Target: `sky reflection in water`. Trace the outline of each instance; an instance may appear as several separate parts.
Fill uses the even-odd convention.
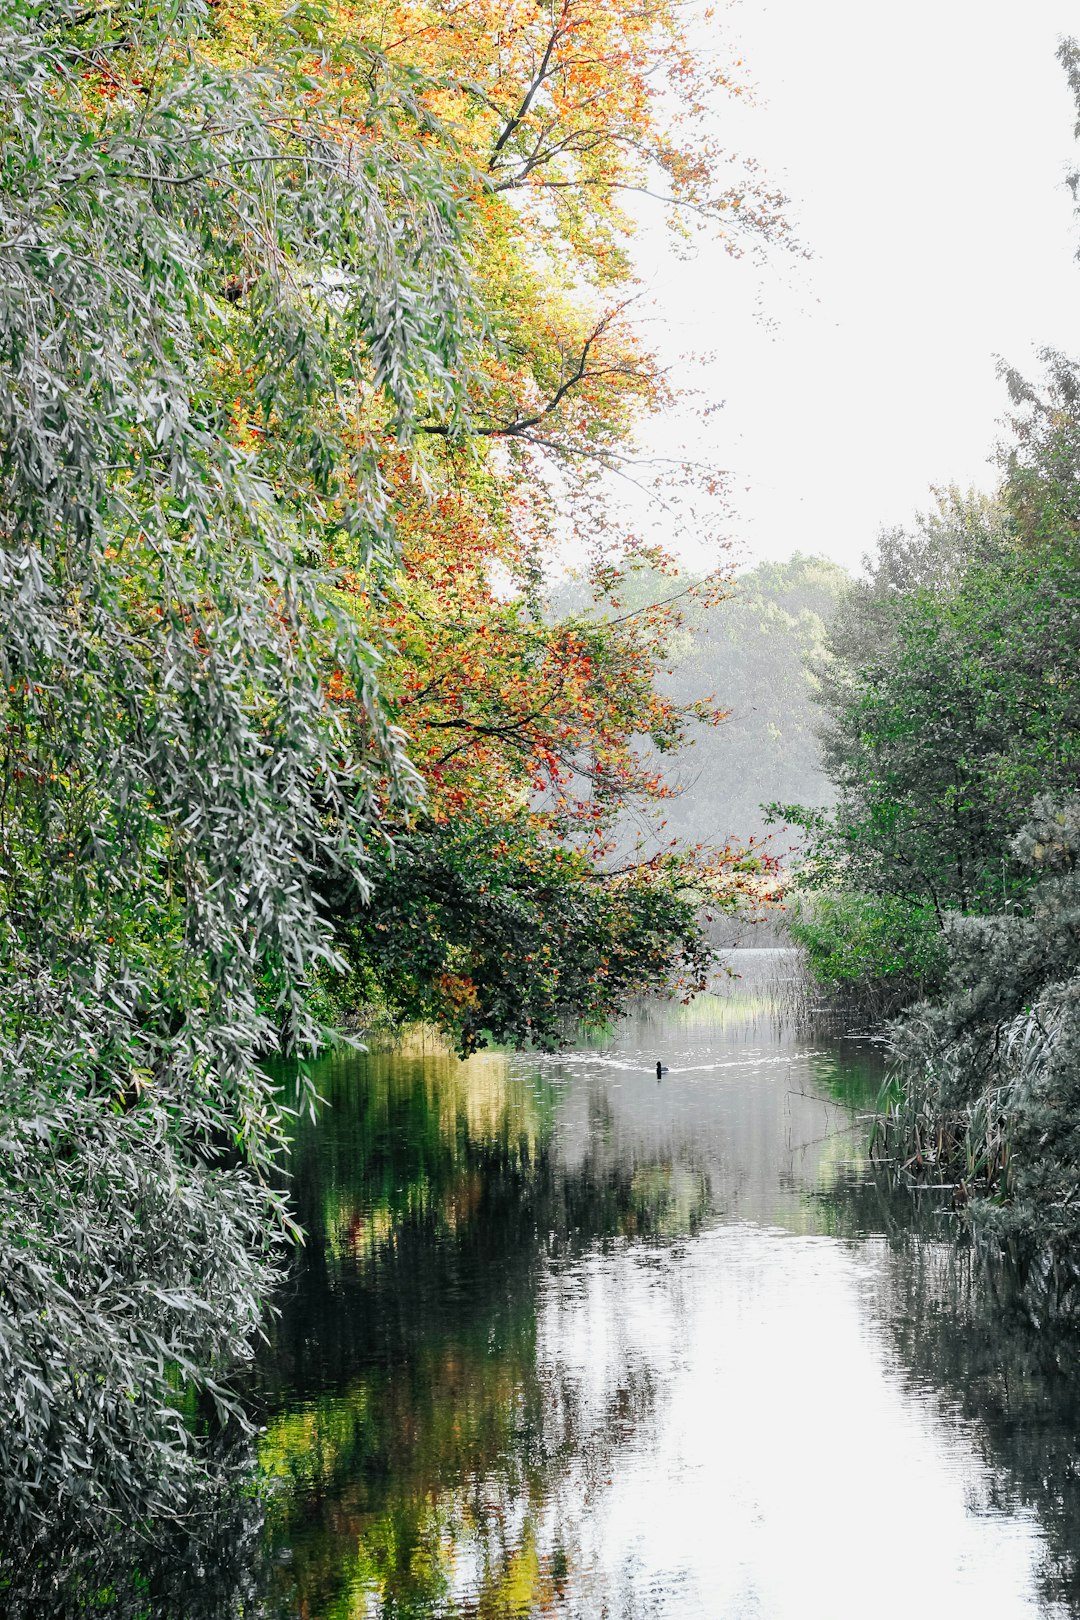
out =
[[[320,1620],[564,1616],[569,1620],[802,1620],[980,1613],[995,1617],[1077,1614],[1074,1553],[1080,1539],[1072,1453],[1078,1426],[1071,1340],[1033,1329],[1029,1301],[995,1291],[966,1250],[914,1231],[909,1212],[868,1177],[863,1121],[881,1078],[869,1048],[810,1040],[777,1025],[771,978],[786,965],[780,953],[754,953],[740,981],[688,1008],[651,1008],[592,1049],[546,1058],[482,1054],[465,1064],[422,1044],[326,1066],[319,1083],[331,1106],[296,1141],[296,1190],[309,1240],[260,1369],[264,1463],[280,1481],[270,1514],[267,1613]]]

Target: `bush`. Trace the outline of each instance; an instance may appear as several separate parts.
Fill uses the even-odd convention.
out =
[[[839,891],[806,895],[797,899],[790,927],[791,935],[806,953],[810,970],[818,984],[841,1000],[876,1016],[885,1016],[934,991],[944,982],[946,955],[944,936],[933,907],[893,896]]]
[[[1072,1245],[1080,1231],[1077,1167],[1080,1162],[1080,798],[1058,802],[1041,798],[1013,844],[1012,855],[1038,877],[1028,905],[1000,916],[951,919],[946,934],[949,956],[949,992],[935,1004],[922,1004],[897,1021],[890,1033],[895,1075],[903,1083],[899,1101],[890,1112],[886,1133],[893,1155],[908,1172],[960,1182],[964,1188],[991,1194],[998,1227],[1045,1240],[1056,1235]]]

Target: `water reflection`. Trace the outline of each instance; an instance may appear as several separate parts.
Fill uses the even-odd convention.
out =
[[[845,1177],[823,1208],[832,1230],[854,1237],[867,1261],[870,1310],[887,1332],[898,1380],[910,1401],[938,1400],[947,1420],[965,1432],[985,1465],[983,1487],[989,1511],[1036,1518],[1042,1534],[1034,1578],[1048,1614],[1080,1614],[1080,1282],[1075,1261],[1049,1252],[994,1251],[975,1241],[963,1214],[952,1209],[946,1196],[928,1189],[899,1189],[881,1174]],[[866,1236],[882,1232],[881,1243]]]
[[[549,1268],[614,1237],[635,1238],[662,1230],[703,1195],[684,1197],[660,1165],[642,1173],[631,1165],[590,1153],[570,1172],[554,1153],[556,1091],[539,1077],[508,1078],[504,1059],[480,1057],[463,1066],[440,1052],[367,1058],[360,1087],[355,1063],[331,1067],[319,1079],[331,1108],[316,1132],[302,1133],[297,1158],[302,1217],[311,1235],[275,1332],[263,1376],[263,1398],[280,1413],[267,1425],[264,1465],[286,1485],[275,1521],[275,1546],[288,1552],[278,1584],[288,1612],[316,1615],[430,1615],[452,1612],[457,1590],[468,1590],[471,1614],[543,1613],[566,1592],[576,1531],[572,1501],[599,1487],[619,1444],[652,1406],[651,1368],[626,1357],[595,1409],[574,1381],[539,1366],[537,1299]],[[604,1117],[590,1113],[599,1140],[606,1134]],[[565,1500],[555,1489],[555,1480],[575,1482]]]
[[[870,1592],[880,1615],[951,1614],[966,1601],[1002,1616],[1065,1612],[1070,1590],[1049,1520],[1011,1472],[976,1394],[958,1395],[943,1340],[960,1346],[975,1329],[964,1301],[983,1297],[981,1281],[931,1280],[932,1256],[961,1254],[937,1225],[927,1238],[866,1171],[864,1116],[881,1082],[872,1047],[810,1040],[777,1023],[775,990],[743,981],[688,1009],[649,1008],[601,1045],[548,1060],[481,1055],[464,1065],[429,1047],[331,1066],[320,1081],[332,1107],[297,1143],[297,1179],[310,1240],[263,1369],[264,1462],[281,1483],[271,1530],[274,1612],[325,1617],[713,1617],[862,1615]],[[1054,1404],[1062,1430],[1074,1435],[1071,1412]],[[987,1363],[1001,1355],[989,1333]]]
[[[327,1104],[317,1123],[298,1126],[293,1168],[300,1218],[309,1233],[252,1386],[269,1495],[223,1498],[184,1553],[180,1532],[157,1564],[144,1548],[110,1551],[136,1580],[123,1586],[96,1573],[94,1611],[134,1620],[541,1620],[846,1620],[859,1615],[952,1617],[971,1606],[996,1619],[1080,1614],[1080,1385],[1073,1273],[979,1254],[940,1197],[896,1191],[866,1160],[867,1119],[881,1079],[872,1045],[816,1036],[777,1016],[776,957],[754,953],[742,979],[689,1007],[647,1008],[603,1042],[552,1059],[481,1054],[463,1065],[429,1042],[327,1064],[318,1079]],[[69,1612],[42,1569],[26,1614]]]

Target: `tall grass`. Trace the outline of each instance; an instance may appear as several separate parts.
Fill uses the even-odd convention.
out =
[[[991,1031],[943,1041],[939,1021],[931,1008],[919,1007],[888,1032],[891,1088],[883,1100],[881,1139],[902,1175],[951,1181],[962,1192],[980,1192],[1003,1203],[1014,1197],[1019,1150],[1030,1150],[1033,1125],[1052,1102],[1054,1060],[1063,1030],[1065,1011],[1053,998],[1045,998]]]

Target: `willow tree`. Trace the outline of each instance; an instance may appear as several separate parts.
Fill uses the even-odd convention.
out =
[[[434,409],[451,421],[467,369],[469,287],[460,252],[462,189],[407,80],[379,71],[345,111],[310,95],[321,25],[309,10],[276,43],[272,69],[220,63],[204,50],[202,8],[5,0],[0,17],[0,701],[0,1163],[0,1500],[8,1548],[32,1538],[45,1517],[172,1513],[199,1469],[198,1446],[176,1412],[177,1376],[227,1408],[220,1371],[246,1349],[289,1217],[268,1176],[282,1138],[282,1110],[259,1057],[282,1040],[300,1049],[318,1040],[309,981],[335,954],[312,892],[311,873],[337,862],[362,873],[367,835],[387,792],[407,799],[414,783],[397,734],[380,718],[376,654],[335,606],[320,571],[328,535],[348,532],[373,567],[392,550],[380,464],[363,422],[372,400],[407,448],[409,420]],[[328,650],[363,700],[364,725],[343,729],[319,679]]]

